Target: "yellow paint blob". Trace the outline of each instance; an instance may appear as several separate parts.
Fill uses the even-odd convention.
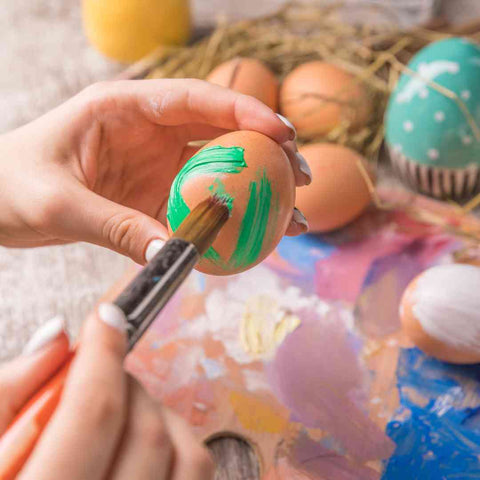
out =
[[[240,392],[231,392],[229,398],[232,408],[243,428],[255,432],[276,434],[284,432],[288,426],[288,419],[285,411],[283,415],[280,410],[274,408],[271,404],[267,404],[256,398]]]
[[[245,351],[254,357],[261,358],[271,358],[275,352],[277,347],[283,342],[287,335],[294,331],[301,323],[299,317],[281,307],[278,304],[274,299],[266,295],[251,297],[246,303],[242,317],[240,334],[241,342]]]

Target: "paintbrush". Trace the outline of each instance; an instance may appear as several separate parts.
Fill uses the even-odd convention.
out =
[[[213,242],[220,230],[229,218],[229,209],[220,197],[214,196],[199,204],[185,219],[173,236],[113,302],[126,314],[127,322],[128,352],[132,349],[165,305]],[[17,415],[6,431],[0,438],[0,480],[13,480],[25,463],[59,402],[69,367],[75,354],[73,350],[65,363],[57,372],[26,404]]]

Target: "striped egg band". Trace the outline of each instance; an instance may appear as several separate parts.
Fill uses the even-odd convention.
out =
[[[460,200],[470,198],[476,193],[480,191],[480,168],[474,165],[461,169],[434,167],[420,164],[409,159],[402,153],[392,148],[389,148],[392,167],[396,175],[406,183],[411,188],[416,191],[441,199],[449,199]]]

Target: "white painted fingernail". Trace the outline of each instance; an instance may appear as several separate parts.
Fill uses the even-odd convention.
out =
[[[296,130],[292,123],[285,117],[283,115],[276,113],[278,114],[276,114],[281,121],[290,128],[293,133],[292,136],[291,140],[295,140],[296,138]]]
[[[297,152],[296,155],[298,162],[299,169],[307,178],[307,185],[311,183],[312,179],[312,173],[310,168],[304,156]]]
[[[302,212],[295,207],[292,220],[297,224],[300,225],[305,232],[308,231],[309,227],[308,222]]]
[[[39,328],[33,335],[24,347],[23,352],[24,355],[29,355],[41,349],[57,338],[61,333],[65,331],[65,321],[63,316],[59,315],[48,321]]]
[[[147,262],[151,261],[154,256],[162,249],[166,242],[164,240],[160,239],[153,239],[148,245],[145,254],[145,258]]]
[[[125,315],[123,311],[116,305],[109,303],[101,303],[98,307],[98,313],[100,320],[101,320],[108,325],[122,332],[126,331],[127,325],[127,320]]]

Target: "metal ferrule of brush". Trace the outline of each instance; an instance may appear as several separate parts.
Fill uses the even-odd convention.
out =
[[[136,278],[122,293],[114,302],[126,314],[128,325],[127,329],[128,347],[130,351],[190,272],[199,258],[199,253],[194,244],[178,238],[174,238],[168,241],[165,245],[145,267]]]

